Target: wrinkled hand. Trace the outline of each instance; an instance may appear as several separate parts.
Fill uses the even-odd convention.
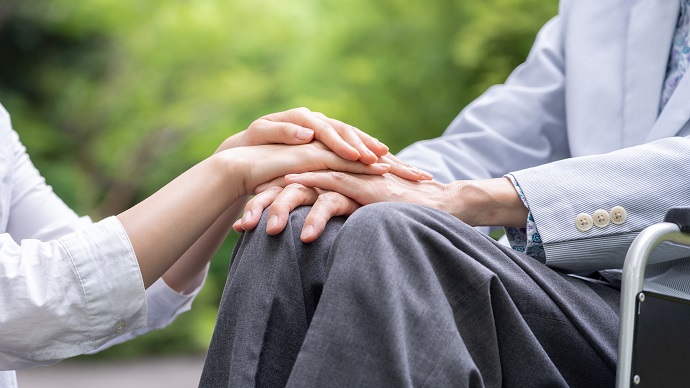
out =
[[[360,174],[334,171],[317,171],[287,175],[284,179],[287,184],[300,184],[304,186],[337,192],[363,205],[379,202],[405,202],[423,205],[446,211],[449,195],[447,185],[432,181],[410,181],[391,174],[372,176]]]
[[[363,205],[384,201],[405,202],[423,205],[441,210],[454,216],[471,226],[497,226],[524,227],[528,212],[509,178],[496,178],[480,180],[456,181],[446,184],[430,181],[411,182],[390,174],[376,176],[330,171],[319,171],[285,176],[284,180],[288,184],[300,184],[307,187],[336,191]]]
[[[278,185],[269,187],[259,193],[246,204],[243,217],[235,222],[233,228],[238,232],[253,230],[258,224],[264,209],[268,208],[268,222],[266,232],[271,235],[275,235],[283,231],[287,223],[289,215],[296,207],[304,205],[313,205],[304,222],[300,238],[304,242],[311,242],[317,239],[325,228],[326,224],[332,217],[349,215],[359,208],[360,204],[345,196],[336,192],[307,187],[299,184],[291,184],[283,188]]]
[[[319,171],[290,175],[276,180],[258,188],[259,193],[246,204],[244,216],[233,225],[234,229],[239,232],[254,229],[258,223],[264,209],[268,207],[268,218],[267,233],[272,235],[280,233],[285,228],[290,212],[300,205],[313,205],[305,221],[300,239],[305,242],[315,241],[323,231],[328,220],[335,216],[350,215],[361,206],[377,202],[394,201],[420,204],[448,211],[449,195],[447,186],[437,182],[429,181],[412,182],[391,174],[386,174],[377,176],[329,171]]]

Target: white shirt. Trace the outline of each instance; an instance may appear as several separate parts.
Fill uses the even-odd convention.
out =
[[[145,291],[136,258],[128,236],[115,216],[93,224],[88,217],[80,218],[57,197],[33,165],[10,122],[8,114],[0,104],[0,372],[0,383],[1,387],[16,387],[16,381],[13,370],[51,364],[65,358],[102,349],[150,330],[168,325],[179,314],[188,310],[201,285],[192,294],[180,294],[168,287],[161,278]]]

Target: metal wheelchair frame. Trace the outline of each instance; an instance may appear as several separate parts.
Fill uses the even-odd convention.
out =
[[[616,379],[616,388],[644,386],[644,376],[637,375],[633,369],[633,363],[635,348],[635,337],[636,323],[639,312],[639,304],[645,300],[643,289],[645,270],[652,251],[660,244],[666,241],[690,247],[690,208],[673,208],[667,213],[665,222],[653,225],[645,229],[639,234],[630,247],[627,253],[624,265],[620,304],[620,328],[618,344],[618,357]],[[688,322],[688,331],[690,334],[690,322]],[[690,358],[687,362],[690,372]]]

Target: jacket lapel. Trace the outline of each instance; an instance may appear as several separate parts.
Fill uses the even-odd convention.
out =
[[[624,79],[625,96],[624,101],[624,130],[623,138],[625,147],[643,143],[647,138],[658,134],[662,117],[658,117],[659,104],[674,32],[678,20],[679,6],[679,0],[639,0],[631,10],[628,28],[626,47],[626,63]],[[690,104],[686,104],[686,111],[690,115]],[[685,87],[690,93],[690,83],[686,83]],[[678,130],[683,123],[679,123],[674,129]],[[668,129],[668,124],[662,126]],[[674,96],[679,94],[677,89]],[[670,109],[664,109],[665,113]]]

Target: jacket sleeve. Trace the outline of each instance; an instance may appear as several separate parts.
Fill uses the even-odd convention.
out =
[[[662,221],[667,210],[673,206],[690,206],[690,137],[673,137],[605,154],[567,159],[511,173],[519,182],[539,230],[545,250],[547,265],[572,272],[578,272],[621,267],[628,247],[639,232],[646,227]],[[597,210],[603,210],[613,219],[615,213],[622,217],[601,227],[594,225],[583,231],[575,225],[579,214],[593,215]],[[652,263],[688,256],[688,250],[668,245],[656,250]]]
[[[436,180],[445,183],[462,179],[483,179],[502,176],[512,170],[530,167],[569,157],[565,116],[563,18],[560,14],[548,22],[539,33],[526,61],[513,72],[503,85],[494,86],[465,108],[455,119],[440,138],[418,142],[404,149],[399,155],[406,162],[431,172]]]

